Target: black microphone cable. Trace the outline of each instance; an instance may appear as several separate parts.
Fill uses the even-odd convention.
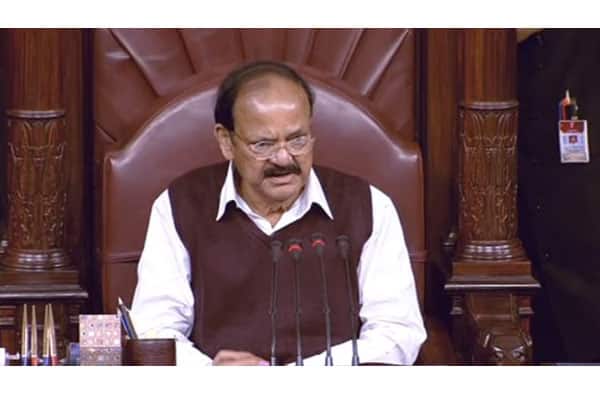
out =
[[[326,337],[326,349],[325,366],[333,366],[331,350],[331,332],[330,309],[328,300],[327,283],[326,275],[323,258],[323,254],[326,243],[322,234],[318,233],[314,233],[311,238],[312,242],[312,247],[316,250],[319,260],[322,284],[322,289],[325,319]]]
[[[303,366],[302,348],[301,325],[301,301],[299,284],[300,280],[300,272],[299,265],[303,249],[301,240],[295,239],[289,239],[287,250],[291,255],[294,262],[295,275],[294,278],[295,306],[296,328],[297,355],[296,360],[296,366]]]
[[[359,365],[359,361],[357,345],[356,330],[356,320],[358,316],[352,293],[353,291],[350,272],[349,257],[350,245],[349,238],[345,235],[341,235],[336,238],[336,242],[341,256],[344,262],[346,271],[346,283],[348,296],[350,307],[350,312],[352,336],[352,365],[355,366]]]
[[[271,301],[270,310],[272,339],[271,346],[271,352],[270,365],[273,366],[277,365],[276,354],[276,328],[278,284],[278,264],[281,254],[282,243],[276,240],[271,243],[271,252],[273,264],[272,269]]]

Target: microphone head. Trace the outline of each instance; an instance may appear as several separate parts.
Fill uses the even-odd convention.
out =
[[[282,242],[278,240],[275,240],[271,242],[272,257],[273,261],[274,262],[278,262],[280,258],[282,250]]]
[[[288,240],[287,245],[287,249],[288,253],[290,253],[295,261],[298,262],[300,261],[303,250],[302,242],[301,240],[292,238],[293,239]]]
[[[314,233],[311,237],[311,243],[312,247],[316,249],[317,253],[320,255],[322,255],[326,242],[325,243],[324,235],[320,233]]]
[[[341,235],[336,238],[336,242],[341,255],[344,259],[348,259],[349,255],[350,244],[348,236],[344,235]]]

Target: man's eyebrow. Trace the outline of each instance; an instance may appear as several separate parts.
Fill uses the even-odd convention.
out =
[[[276,138],[272,135],[267,132],[261,132],[263,133],[259,133],[255,139],[254,137],[251,141],[253,142],[266,141],[276,141]]]
[[[277,139],[272,135],[266,132],[265,132],[258,134],[256,138],[252,138],[251,142],[254,143],[261,141],[277,141]],[[287,134],[285,137],[286,141],[292,138],[304,135],[308,135],[307,131],[303,129],[299,129]]]
[[[301,129],[298,129],[286,135],[286,139],[304,135],[308,135],[308,134],[305,130]]]

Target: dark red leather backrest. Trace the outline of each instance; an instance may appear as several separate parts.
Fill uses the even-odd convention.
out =
[[[128,43],[136,43],[137,52],[129,50],[130,57],[152,60],[142,64],[146,83],[151,82],[153,96],[144,97],[150,92],[122,93],[141,84],[126,65],[120,52],[106,53],[97,66],[96,87],[97,111],[95,119],[98,133],[115,140],[96,150],[99,164],[98,174],[100,190],[97,194],[98,258],[102,268],[104,309],[112,312],[117,296],[130,299],[135,283],[135,266],[142,248],[151,205],[156,196],[176,177],[194,168],[222,160],[212,133],[214,121],[212,115],[216,87],[233,63],[241,61],[228,56],[226,45],[222,53],[202,48],[203,41],[195,43],[201,48],[198,52],[222,61],[220,66],[177,81],[174,76],[185,74],[203,64],[204,58],[188,53],[184,59],[181,47],[173,47],[170,57],[183,65],[175,66],[163,62],[142,44],[172,40],[172,31],[160,30],[144,36],[143,32],[127,32]],[[406,103],[398,102],[393,106],[380,99],[378,103],[345,80],[331,74],[331,70],[344,69],[343,76],[360,76],[359,67],[348,61],[342,66],[325,63],[327,47],[334,54],[344,42],[337,31],[327,35],[323,32],[311,33],[329,45],[317,51],[314,43],[311,58],[320,68],[303,65],[294,65],[309,81],[316,93],[316,100],[313,130],[318,138],[314,162],[365,178],[391,196],[397,206],[402,220],[414,270],[421,304],[423,303],[425,254],[423,181],[420,151],[414,140],[414,72],[396,75],[399,83],[384,70],[379,78],[363,79],[363,91],[385,93],[388,89],[375,89],[384,76],[391,90],[387,100],[406,98]],[[387,64],[414,65],[414,51],[404,55],[411,60],[394,61],[399,51],[397,47],[388,58]],[[115,32],[101,30],[96,35],[96,43],[104,43],[114,39]],[[179,34],[186,39],[187,47],[193,38],[202,38],[202,32]],[[109,84],[108,71],[120,69],[124,72]],[[258,49],[264,42],[243,41],[245,46],[256,47],[253,51],[262,55]],[[136,96],[140,98],[141,109],[125,107]],[[366,65],[380,65],[382,54],[372,53],[373,58]],[[307,36],[301,31],[291,30],[286,40]],[[400,30],[400,41],[407,40],[411,32]],[[206,29],[205,36],[210,37],[224,33]],[[361,39],[370,43],[372,34],[363,34]],[[168,45],[162,44],[157,47],[166,51]],[[354,54],[370,50],[357,50],[355,42]],[[393,128],[399,123],[403,131]],[[380,104],[388,105],[383,112]]]
[[[392,134],[409,140],[416,139],[415,98],[416,82],[415,31],[410,29],[96,29],[94,37],[94,98],[96,134],[95,148],[100,162],[106,149],[122,148],[159,103],[178,94],[193,82],[206,81],[233,66],[257,59],[271,59],[311,67],[329,78],[343,84],[352,93],[365,98],[371,109],[377,111],[387,122]]]

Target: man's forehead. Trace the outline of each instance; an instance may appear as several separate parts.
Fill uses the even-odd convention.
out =
[[[273,87],[274,82],[280,81],[284,79],[274,74],[270,73],[255,77],[244,83],[240,88],[240,93],[244,91],[251,90],[267,90]]]
[[[300,84],[290,79],[271,73],[269,73],[252,79],[242,85],[238,95],[238,99],[247,96],[257,96],[277,93],[295,95],[308,101],[306,94]]]

